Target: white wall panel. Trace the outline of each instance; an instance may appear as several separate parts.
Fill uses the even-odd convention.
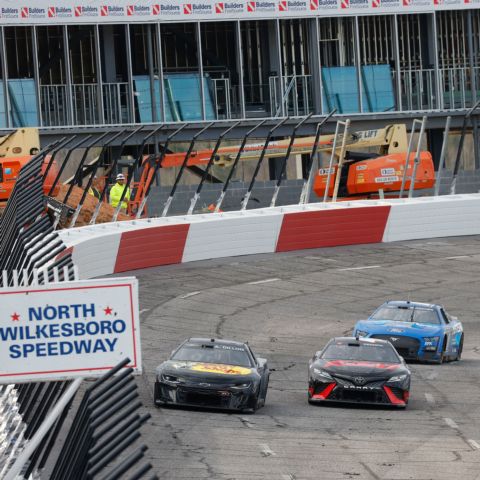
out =
[[[73,251],[72,255],[74,263],[78,266],[79,270],[80,279],[94,278],[99,276],[113,274],[121,236],[120,232],[114,234],[98,236],[90,236],[79,242],[73,245]]]
[[[250,216],[250,215],[240,218],[230,218],[226,217],[218,219],[191,223],[183,257],[183,262],[215,258],[274,252],[276,243],[283,218],[283,214],[271,214],[273,215]]]
[[[383,238],[383,242],[388,242],[405,240],[480,234],[480,196],[465,198],[457,196],[449,200],[444,197],[440,200],[433,199],[429,201],[424,200],[416,202],[392,205]]]

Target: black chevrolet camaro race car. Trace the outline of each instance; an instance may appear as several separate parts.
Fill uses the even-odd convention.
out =
[[[172,354],[169,360],[159,365],[156,369],[156,379],[154,393],[154,401],[157,406],[166,405],[177,405],[248,411],[253,412],[265,404],[270,373],[266,360],[255,356],[248,344],[225,340],[195,338],[191,338],[182,343]]]
[[[366,338],[342,337],[331,339],[324,349],[316,353],[309,364],[309,375],[308,398],[309,403],[337,402],[388,405],[405,408],[408,402],[410,386],[410,371],[389,341]]]

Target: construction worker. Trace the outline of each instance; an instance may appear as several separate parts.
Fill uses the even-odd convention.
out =
[[[88,193],[98,199],[100,199],[100,192],[98,188],[98,180],[96,175],[95,175],[90,188],[89,187]]]
[[[121,197],[125,188],[125,176],[121,173],[119,173],[116,178],[116,182],[114,186],[110,190],[110,203],[115,209],[118,205]],[[130,190],[127,186],[125,195],[121,205],[121,211],[126,213],[127,209],[127,203],[130,199]]]

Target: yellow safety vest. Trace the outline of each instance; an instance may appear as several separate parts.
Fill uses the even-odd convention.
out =
[[[111,188],[110,193],[110,203],[113,207],[117,207],[123,192],[125,185],[122,185],[118,183],[117,183]],[[125,196],[123,201],[122,202],[122,208],[125,209],[127,208],[127,203],[130,199],[130,189],[127,188]]]

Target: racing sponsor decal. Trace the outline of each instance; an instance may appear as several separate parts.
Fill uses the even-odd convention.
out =
[[[213,13],[212,5],[211,4],[199,3],[190,3],[186,4],[183,4],[183,12],[185,15],[189,15],[193,14],[198,15],[209,15]]]
[[[85,5],[74,6],[75,17],[94,17],[99,16],[99,8],[95,6]]]
[[[146,5],[127,5],[127,16],[149,16],[151,12],[150,10],[150,6]]]
[[[364,361],[337,360],[333,360],[327,362],[324,366],[324,368],[333,367],[367,367],[384,370],[393,370],[399,368],[400,365],[395,364],[383,363],[379,363]]]
[[[62,6],[52,6],[48,7],[48,17],[51,18],[56,18],[54,17],[63,18],[68,18],[73,16],[73,9],[72,7]]]
[[[21,18],[45,18],[47,15],[47,11],[45,8],[31,7],[21,7],[20,11],[21,13]]]
[[[200,372],[211,373],[215,373],[229,375],[249,375],[252,369],[243,367],[230,365],[221,364],[203,363],[193,363],[190,368],[191,370]]]
[[[375,183],[390,183],[394,182],[399,181],[399,177],[395,175],[393,176],[389,176],[375,177]]]
[[[215,4],[215,13],[218,14],[222,14],[227,13],[225,14],[234,13],[240,13],[244,11],[244,5],[243,3],[235,2],[219,2]]]
[[[20,14],[20,12],[18,8],[6,7],[2,7],[0,11],[2,19],[3,18],[18,18]]]

